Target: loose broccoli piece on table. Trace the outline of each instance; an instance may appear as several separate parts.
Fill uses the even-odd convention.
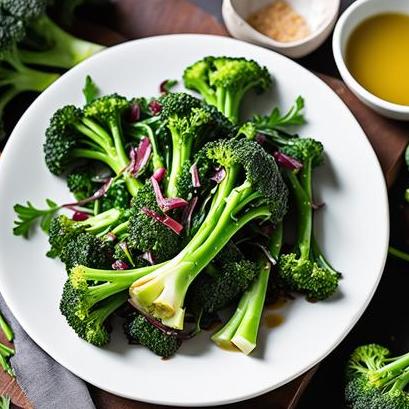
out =
[[[257,265],[253,261],[246,259],[239,249],[233,243],[229,243],[223,249],[212,263],[194,281],[188,293],[189,305],[189,309],[196,312],[202,311],[206,313],[211,313],[219,310],[227,306],[246,290],[257,275]]]
[[[22,60],[18,50],[17,45],[25,36],[25,27],[22,21],[16,17],[9,15],[0,8],[0,137],[4,135],[3,122],[3,113],[6,106],[11,100],[19,94],[26,91],[42,92],[45,89],[59,77],[59,74],[44,72],[28,67]]]
[[[312,168],[322,162],[323,149],[322,144],[312,139],[296,139],[292,140],[281,149],[284,153],[300,161],[303,165],[302,170],[285,170],[296,202],[298,214],[298,236],[294,252],[280,256],[278,275],[290,290],[296,291],[305,294],[310,300],[322,300],[328,298],[337,290],[340,274],[333,269],[323,255],[313,235],[312,182]]]
[[[203,148],[209,160],[216,166],[224,167],[226,175],[216,189],[209,212],[197,232],[183,250],[173,259],[156,268],[154,272],[133,283],[130,289],[131,300],[141,309],[159,319],[166,325],[173,328],[182,329],[184,317],[184,303],[187,290],[194,279],[208,265],[239,230],[252,221],[258,219],[269,219],[274,223],[280,221],[286,212],[287,204],[287,189],[275,162],[257,143],[243,139],[213,141]]]
[[[136,249],[143,253],[150,251],[155,261],[160,262],[167,260],[174,256],[179,252],[181,244],[181,238],[173,231],[153,218],[147,216],[142,209],[146,208],[157,213],[162,213],[162,210],[159,208],[151,182],[147,182],[140,190],[137,196],[132,201],[128,229],[128,236],[126,240],[130,249]]]
[[[178,197],[177,182],[179,177],[185,164],[191,161],[193,154],[207,142],[216,139],[224,138],[230,135],[232,131],[232,125],[215,110],[204,104],[200,100],[185,93],[170,93],[161,98],[162,107],[161,114],[162,121],[166,121],[167,127],[170,131],[172,142],[172,150],[171,167],[169,171],[168,182],[166,192],[168,197]]]
[[[359,347],[354,351],[349,360],[347,366],[347,384],[345,392],[346,401],[349,407],[353,409],[409,409],[409,394],[405,389],[409,383],[409,353],[391,359],[389,350],[379,345],[374,344],[370,344]]]
[[[256,347],[258,332],[269,282],[271,264],[263,254],[258,261],[258,274],[256,279],[251,286],[242,296],[236,310],[233,315],[225,325],[213,335],[211,339],[220,346],[225,347],[233,345],[241,350],[243,353],[248,354]],[[283,234],[281,222],[276,228],[270,239],[269,250],[272,256],[277,259],[281,250]]]
[[[104,48],[105,47],[86,41],[82,40],[64,31],[46,15],[49,0],[1,0],[2,9],[9,14],[20,20],[27,30],[27,36],[22,39],[19,49],[19,55],[24,63],[53,67],[70,68]]]
[[[133,314],[127,321],[124,326],[124,331],[130,342],[139,344],[144,346],[159,356],[164,358],[168,358],[175,354],[181,345],[181,340],[177,338],[177,336],[173,334],[167,334],[155,327],[144,317],[138,314]]]
[[[186,69],[183,76],[185,86],[200,93],[207,103],[215,106],[234,123],[238,123],[240,105],[245,94],[251,89],[262,92],[270,88],[272,83],[270,75],[266,67],[262,67],[254,61],[243,58],[219,57],[207,57],[195,63]]]
[[[129,107],[129,101],[123,97],[115,94],[96,99],[85,107],[83,111],[71,105],[66,106],[56,111],[51,119],[50,124],[46,132],[46,141],[44,145],[45,160],[50,171],[56,175],[61,175],[80,159],[84,159],[102,162],[111,168],[116,175],[122,174],[130,194],[135,196],[142,183],[126,170],[130,163],[130,159],[125,151],[122,130],[122,117]]]

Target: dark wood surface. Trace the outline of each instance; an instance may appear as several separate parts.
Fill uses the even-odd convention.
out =
[[[86,23],[78,24],[73,31],[77,34],[81,34],[85,38],[108,45],[112,45],[130,39],[162,34],[177,33],[207,33],[221,35],[228,35],[225,29],[217,19],[186,0],[117,0],[109,17],[90,15]],[[334,78],[318,74],[341,98],[348,106],[360,123],[367,135],[380,161],[384,174],[389,186],[394,182],[401,162],[402,153],[408,141],[408,136],[402,126],[396,122],[384,119],[363,105],[345,86],[342,82]],[[260,408],[291,409],[295,407],[301,395],[315,372],[316,368],[292,382],[270,393],[248,401],[228,406],[234,408]],[[159,408],[159,406],[140,403],[117,397],[93,387],[89,387],[98,409],[112,408],[125,409],[142,409]],[[25,408],[31,408],[30,404],[15,382],[0,372],[0,394],[4,393],[9,394],[16,405]],[[110,29],[90,21],[106,21]]]

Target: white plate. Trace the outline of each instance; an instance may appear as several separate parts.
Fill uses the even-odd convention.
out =
[[[363,132],[349,111],[336,95],[314,75],[288,59],[265,49],[227,38],[192,35],[173,35],[133,41],[109,49],[84,62],[66,74],[39,97],[24,115],[16,127],[0,161],[0,289],[7,303],[28,334],[57,361],[88,382],[113,393],[141,401],[184,406],[215,405],[247,399],[279,387],[295,378],[319,362],[337,346],[360,317],[375,291],[385,263],[389,231],[387,194],[382,173],[375,155]],[[42,145],[49,118],[56,109],[65,104],[83,104],[81,91],[86,74],[90,74],[105,93],[118,92],[129,96],[142,95],[157,95],[159,83],[165,79],[179,78],[186,66],[207,55],[245,56],[267,66],[276,79],[274,92],[260,97],[252,97],[248,104],[252,112],[267,112],[274,104],[288,108],[299,94],[305,97],[308,122],[301,134],[315,137],[324,143],[328,158],[326,164],[316,173],[317,196],[328,204],[318,213],[317,224],[318,238],[332,263],[343,273],[339,294],[326,302],[311,304],[299,298],[282,309],[285,320],[278,328],[261,331],[256,352],[250,357],[222,350],[210,343],[208,332],[183,345],[176,357],[164,362],[142,347],[128,346],[118,327],[113,336],[113,341],[107,348],[99,349],[81,340],[71,331],[58,309],[59,299],[66,276],[62,264],[45,257],[47,242],[45,235],[38,233],[29,241],[12,235],[13,204],[29,200],[41,206],[47,196],[64,203],[69,197],[64,182],[48,173],[43,159]]]

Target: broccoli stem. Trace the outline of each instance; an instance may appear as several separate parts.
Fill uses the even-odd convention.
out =
[[[0,328],[3,332],[7,340],[11,342],[13,340],[14,336],[14,334],[10,326],[6,321],[0,311]]]
[[[311,245],[312,225],[312,209],[310,200],[297,177],[295,171],[288,171],[287,173],[289,181],[296,199],[298,218],[298,235],[297,244],[299,248],[301,258],[306,260],[309,259]]]
[[[19,50],[20,59],[25,63],[49,66],[63,68],[70,68],[94,54],[105,48],[103,46],[82,40],[67,33],[46,16],[45,16],[32,23],[34,28],[38,33],[46,34],[46,38],[50,44],[52,48],[45,51]]]
[[[86,231],[93,233],[97,233],[105,228],[110,226],[118,220],[122,213],[117,209],[111,209],[95,216],[89,218],[83,222],[79,223],[84,223],[87,227],[86,226]]]
[[[372,371],[369,377],[370,381],[381,387],[398,376],[402,372],[406,370],[409,366],[409,353],[408,353],[398,358],[394,361],[386,365],[375,371]]]
[[[400,250],[397,249],[391,246],[390,245],[388,250],[390,254],[405,261],[409,262],[409,254]]]

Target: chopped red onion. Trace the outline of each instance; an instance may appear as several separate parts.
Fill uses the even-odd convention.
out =
[[[166,215],[161,215],[157,213],[156,212],[146,208],[142,208],[141,211],[146,215],[157,221],[165,226],[179,235],[182,231],[183,229],[183,225],[182,225],[178,222],[172,218]]]
[[[265,135],[261,133],[257,133],[255,137],[256,142],[260,144],[260,145],[264,145],[266,143],[267,139]]]
[[[105,239],[108,241],[115,242],[117,239],[116,235],[114,233],[110,232],[105,235]]]
[[[137,177],[141,171],[146,165],[149,159],[151,153],[152,147],[150,141],[148,137],[144,137],[140,142],[137,148],[132,148],[130,152],[131,161],[128,168],[130,174]]]
[[[156,100],[152,100],[149,104],[149,108],[152,114],[152,115],[156,116],[157,115],[161,112],[162,108],[162,105]]]
[[[72,216],[72,220],[75,221],[84,221],[88,219],[89,217],[90,216],[86,213],[79,211],[75,211],[73,215]]]
[[[95,192],[92,196],[82,200],[75,202],[62,205],[62,207],[66,208],[70,208],[73,206],[84,206],[84,205],[99,199],[103,197],[107,192],[111,186],[113,182],[113,178],[110,178],[102,187]]]
[[[302,168],[303,164],[299,161],[298,160],[283,153],[279,151],[275,151],[273,155],[275,159],[279,166],[292,170],[298,170]]]
[[[150,251],[146,251],[148,252],[143,253],[141,257],[142,257],[142,259],[146,260],[150,265],[154,265],[155,263],[154,257]]]
[[[216,182],[217,184],[221,183],[224,179],[226,175],[225,169],[222,167],[220,167],[215,169],[215,172],[211,178],[210,176],[210,180],[212,180]]]
[[[193,213],[198,202],[198,197],[195,196],[190,200],[189,205],[185,208],[182,217],[184,227],[185,225],[186,230],[189,230],[191,225],[191,221]]]
[[[151,182],[155,193],[156,199],[158,205],[164,213],[165,213],[173,209],[184,207],[188,205],[187,201],[181,198],[164,198],[162,193],[158,182],[154,176],[151,177]]]
[[[193,187],[197,188],[201,186],[198,170],[197,165],[195,162],[191,167],[190,170],[190,172],[192,176],[192,183]]]
[[[133,123],[139,121],[139,120],[141,116],[141,112],[140,105],[137,103],[135,103],[131,105],[128,112],[127,119],[129,123]]]
[[[312,203],[311,206],[313,210],[318,210],[324,207],[325,207],[325,203],[321,202],[323,203]]]
[[[166,173],[166,169],[164,168],[159,168],[153,173],[153,177],[160,183],[163,179]]]
[[[116,260],[112,265],[112,269],[117,270],[125,270],[129,269],[129,265],[125,262],[121,260]]]

